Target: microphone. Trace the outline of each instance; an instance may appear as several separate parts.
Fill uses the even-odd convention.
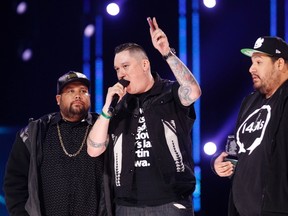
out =
[[[108,113],[111,115],[113,115],[114,111],[119,99],[119,95],[118,94],[114,94],[112,98],[112,100],[108,109]],[[124,88],[128,86],[130,82],[130,81],[124,79],[120,79],[122,80],[119,80],[119,82]]]

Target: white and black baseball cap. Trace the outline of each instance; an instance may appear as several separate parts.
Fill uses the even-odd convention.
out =
[[[288,45],[283,39],[279,37],[263,36],[264,37],[259,37],[256,41],[253,48],[247,48],[241,49],[241,52],[245,55],[249,56],[250,58],[253,54],[253,53],[257,52],[266,54],[272,57],[276,57],[281,58],[288,60]]]

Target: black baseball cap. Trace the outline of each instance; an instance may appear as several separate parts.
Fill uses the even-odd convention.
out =
[[[62,91],[65,86],[70,83],[75,82],[80,82],[82,83],[89,88],[90,88],[90,82],[88,78],[82,73],[73,71],[69,71],[69,72],[65,74],[58,79],[57,86],[57,94],[61,94]]]
[[[250,57],[254,54],[252,53],[258,52],[266,54],[272,57],[276,57],[281,58],[288,60],[288,45],[283,39],[279,37],[263,36],[264,37],[259,37],[256,41],[253,48],[247,48],[241,49],[241,52],[245,55],[246,55]]]

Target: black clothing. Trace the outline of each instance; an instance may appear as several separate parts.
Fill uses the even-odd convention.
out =
[[[161,79],[157,74],[153,74],[155,81],[154,85],[150,91],[140,96],[142,103],[139,102],[139,95],[134,95],[126,94],[116,107],[115,114],[111,120],[109,127],[110,143],[108,147],[111,160],[110,163],[113,174],[114,187],[117,204],[127,205],[140,206],[150,206],[164,204],[169,202],[178,200],[182,197],[187,197],[191,195],[195,187],[194,166],[191,154],[192,149],[191,136],[191,130],[196,116],[193,105],[186,107],[181,104],[178,95],[179,84],[177,82]],[[140,176],[142,171],[136,169],[142,169],[149,173],[155,172],[160,177],[155,180],[168,191],[163,191],[164,196],[162,200],[155,200],[152,194],[147,193],[145,197],[141,196],[143,200],[136,200],[139,198],[133,189],[139,182],[135,184],[135,177]],[[135,157],[135,146],[139,123],[140,113],[142,111],[149,137],[144,141],[151,142],[151,147],[147,147],[151,153],[148,158],[143,158],[142,161]],[[151,161],[153,168],[146,168],[150,164]],[[143,180],[142,185],[147,184]],[[146,178],[150,177],[145,173]],[[137,198],[131,200],[134,196]]]
[[[287,101],[288,95],[288,81],[286,81],[273,95],[269,100],[265,99],[263,95],[258,92],[255,92],[248,96],[242,103],[236,126],[235,136],[238,147],[238,161],[235,172],[232,178],[232,192],[230,197],[229,216],[235,216],[239,215],[248,216],[252,215],[267,216],[271,215],[276,216],[288,215],[288,135],[287,131],[288,125],[288,105]]]
[[[138,125],[137,134],[135,137],[135,165],[133,183],[131,193],[131,197],[126,200],[125,198],[116,200],[118,204],[129,206],[153,206],[160,205],[164,203],[168,203],[178,199],[173,190],[169,185],[164,183],[158,168],[156,159],[153,151],[152,150],[153,147],[150,140],[146,125],[145,117],[144,117],[142,108],[140,108],[139,117],[139,121]],[[153,199],[150,198],[153,197]]]
[[[59,126],[64,146],[68,153],[72,154],[78,151],[81,147],[86,129],[90,129],[99,115],[93,113],[89,113],[86,119],[77,123],[72,123],[66,122],[61,119],[60,113],[53,113],[31,122],[17,134],[7,165],[4,183],[5,198],[8,210],[11,216],[24,215],[40,216],[41,215],[78,215],[97,215],[102,216],[111,214],[110,204],[108,202],[109,195],[104,196],[103,176],[104,162],[104,154],[94,158],[90,157],[87,153],[86,141],[79,154],[74,157],[70,157],[64,153],[59,140],[59,136],[57,132],[57,123]]]

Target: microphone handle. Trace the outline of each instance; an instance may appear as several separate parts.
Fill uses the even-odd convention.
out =
[[[111,104],[110,105],[108,109],[108,113],[111,115],[115,114],[114,113],[114,111],[119,99],[119,95],[115,94],[114,94],[112,98]],[[128,86],[130,82],[130,81],[124,79],[120,79],[122,80],[119,80],[119,82],[124,88]]]
[[[112,98],[111,104],[110,105],[108,109],[108,113],[112,115],[114,112],[114,111],[119,99],[119,95],[118,94],[114,94]]]

